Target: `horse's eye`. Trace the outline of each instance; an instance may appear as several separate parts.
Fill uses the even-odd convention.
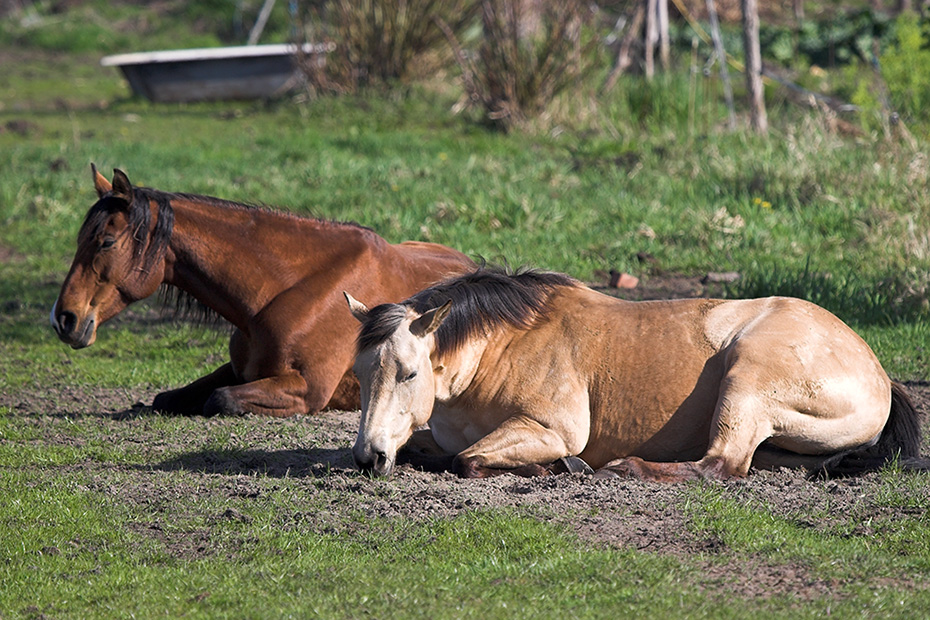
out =
[[[106,237],[101,241],[100,247],[103,251],[110,248],[113,247],[116,242],[116,239],[112,237]]]
[[[406,382],[411,380],[415,378],[417,375],[417,371],[413,371],[406,375],[402,378],[402,382]]]

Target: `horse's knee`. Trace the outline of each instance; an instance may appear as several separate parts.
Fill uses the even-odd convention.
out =
[[[242,403],[235,397],[230,387],[223,387],[214,390],[203,406],[203,415],[207,416],[224,415],[240,415],[250,412],[244,408]]]

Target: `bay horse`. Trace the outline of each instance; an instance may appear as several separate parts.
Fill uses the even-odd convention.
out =
[[[803,300],[779,297],[745,300],[702,299],[632,302],[597,293],[564,274],[484,268],[427,288],[403,302],[368,307],[346,292],[350,312],[361,324],[354,370],[361,384],[362,417],[353,455],[359,469],[390,476],[398,451],[418,428],[429,425],[425,444],[422,430],[417,433],[426,453],[454,455],[452,470],[462,477],[485,477],[507,472],[534,475],[595,468],[600,476],[628,476],[663,481],[746,476],[751,465],[823,468],[826,474],[850,474],[877,468],[890,459],[919,462],[920,430],[918,415],[902,387],[889,379],[873,352],[855,332],[827,310]]]
[[[475,263],[458,251],[437,244],[414,242],[391,244],[371,230],[359,225],[298,216],[209,197],[134,187],[124,172],[116,169],[111,183],[91,165],[98,200],[89,210],[79,232],[75,257],[49,317],[59,339],[76,349],[94,344],[98,327],[131,304],[149,296],[165,284],[191,297],[230,322],[234,328],[229,343],[230,361],[189,385],[156,395],[152,406],[155,410],[183,414],[252,413],[280,417],[317,412],[325,407],[355,409],[359,405],[357,382],[351,372],[357,324],[345,311],[340,291],[349,287],[382,302],[400,300],[430,284],[474,269]]]

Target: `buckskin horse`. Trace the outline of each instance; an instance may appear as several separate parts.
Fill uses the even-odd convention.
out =
[[[829,474],[850,474],[877,468],[890,459],[919,464],[920,428],[917,413],[900,384],[891,382],[870,348],[855,332],[827,310],[803,300],[779,297],[745,300],[623,301],[591,290],[566,275],[533,271],[513,274],[494,269],[482,269],[423,290],[404,302],[368,307],[346,292],[351,313],[362,323],[354,368],[361,385],[362,417],[353,454],[359,469],[390,476],[398,451],[420,426],[429,425],[426,440],[417,432],[424,453],[455,455],[452,469],[462,477],[485,477],[507,472],[529,475],[597,469],[600,476],[629,476],[658,481],[745,476],[751,465],[805,467]]]
[[[325,407],[357,409],[359,388],[351,372],[357,324],[345,310],[341,290],[350,288],[378,301],[397,301],[440,279],[472,270],[476,264],[461,253],[441,245],[417,242],[391,244],[367,228],[354,224],[302,217],[204,196],[166,192],[132,186],[126,174],[116,169],[111,183],[91,165],[98,200],[89,210],[79,232],[75,257],[49,319],[61,340],[76,349],[94,344],[98,327],[135,301],[151,296],[162,284],[177,288],[234,325],[229,346],[230,362],[185,387],[157,394],[152,407],[157,410],[182,414],[253,413],[280,417],[316,412]]]

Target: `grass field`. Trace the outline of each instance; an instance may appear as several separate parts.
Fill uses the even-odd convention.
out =
[[[132,98],[114,70],[98,67],[98,52],[128,51],[135,38],[118,35],[97,10],[97,39],[64,36],[31,49],[9,23],[0,37],[0,579],[0,618],[179,617],[432,617],[624,616],[745,617],[749,610],[767,617],[911,617],[930,606],[929,480],[888,470],[863,482],[814,482],[768,473],[747,484],[605,487],[575,481],[463,485],[412,471],[386,482],[360,478],[345,461],[353,418],[332,420],[184,419],[124,412],[135,401],[189,381],[225,362],[225,333],[161,320],[147,303],[104,326],[94,347],[74,352],[56,340],[46,318],[70,263],[79,224],[94,198],[89,166],[123,169],[136,184],[215,196],[365,224],[393,241],[416,239],[439,242],[492,261],[549,268],[602,284],[609,269],[632,272],[644,282],[727,270],[742,273],[730,296],[789,294],[811,298],[842,316],[873,346],[891,376],[920,388],[930,379],[930,201],[927,142],[920,138],[916,148],[876,136],[843,137],[818,113],[775,105],[769,138],[723,132],[723,109],[712,101],[693,123],[671,93],[687,92],[686,76],[648,85],[631,77],[614,99],[577,115],[566,112],[528,134],[495,134],[449,111],[458,94],[451,87],[422,83],[398,93],[312,101],[291,98],[261,103],[155,105]],[[580,526],[606,527],[629,521],[647,533],[589,535]],[[563,514],[546,503],[546,494],[571,497]],[[484,494],[511,499],[483,503]],[[152,41],[172,45],[164,32]]]

